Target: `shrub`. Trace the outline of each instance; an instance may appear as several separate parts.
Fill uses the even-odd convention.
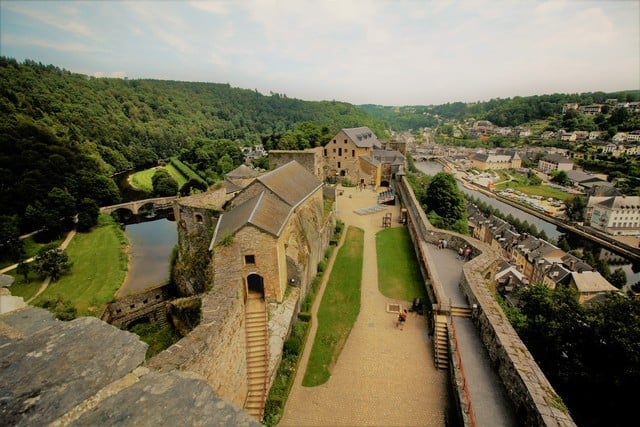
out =
[[[324,272],[326,269],[326,261],[323,260],[318,263],[318,272]]]
[[[300,312],[298,315],[298,320],[302,321],[303,322],[309,322],[311,319],[311,315],[309,312],[305,311],[304,312]]]

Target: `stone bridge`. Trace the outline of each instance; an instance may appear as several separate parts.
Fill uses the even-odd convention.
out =
[[[167,209],[172,208],[174,199],[175,201],[178,197],[176,196],[171,196],[167,197],[153,198],[148,199],[133,201],[109,206],[101,207],[99,212],[109,214],[118,211],[128,211],[133,215],[138,215],[139,212],[152,211],[158,209]]]

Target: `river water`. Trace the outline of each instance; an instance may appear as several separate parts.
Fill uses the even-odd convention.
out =
[[[534,225],[539,230],[544,230],[549,239],[557,242],[564,234],[564,231],[560,229],[555,225],[498,200],[487,196],[477,191],[468,189],[458,182],[458,186],[464,193],[472,196],[496,208],[506,216],[510,214],[514,217]],[[615,265],[611,263],[610,267],[612,271],[618,268],[622,268],[626,275],[628,284],[634,284],[640,281],[640,266],[636,266],[635,273],[633,264],[625,258],[616,256],[620,260]],[[426,174],[433,175],[443,171],[443,166],[439,163],[431,161],[425,162],[416,162],[415,165],[419,170]],[[607,251],[601,247],[601,253]]]
[[[161,218],[156,220],[126,225],[125,233],[129,241],[129,266],[126,278],[117,295],[121,297],[141,291],[147,288],[167,283],[170,276],[170,259],[173,249],[177,242],[177,234],[176,223],[166,218]]]

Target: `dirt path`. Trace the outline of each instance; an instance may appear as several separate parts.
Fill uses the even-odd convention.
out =
[[[387,212],[392,212],[392,226],[399,226],[399,206],[391,206],[380,212],[367,215],[357,215],[353,210],[377,205],[377,193],[371,190],[359,191],[355,188],[345,188],[337,202],[338,216],[347,226],[352,225],[363,229],[365,233],[361,298],[361,310],[357,320],[328,382],[318,387],[307,388],[301,385],[315,332],[316,314],[324,284],[312,310],[313,321],[308,343],[303,354],[297,376],[290,394],[280,426],[396,426],[440,426],[445,424],[446,392],[446,374],[436,369],[424,317],[410,315],[403,332],[394,327],[396,315],[386,311],[387,303],[400,303],[383,296],[378,289],[377,263],[375,241],[375,234],[382,229],[382,218]],[[406,305],[410,302],[399,302]]]

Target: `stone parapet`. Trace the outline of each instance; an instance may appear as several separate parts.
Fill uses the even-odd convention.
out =
[[[436,229],[429,223],[406,178],[402,177],[397,183],[397,188],[403,204],[407,209],[409,216],[409,225],[414,229],[411,234],[419,257],[429,275],[434,293],[437,299],[443,295],[435,267],[425,255],[424,243],[435,244],[441,239],[446,239],[453,250],[468,244],[472,249],[472,260],[463,265],[463,273],[460,287],[472,309],[472,318],[479,331],[481,339],[489,355],[490,359],[515,407],[518,418],[525,425],[564,426],[574,426],[575,424],[562,402],[530,353],[513,328],[495,299],[493,293],[486,285],[494,279],[497,264],[500,260],[499,256],[489,245],[470,237],[447,231]],[[447,313],[448,303],[440,299],[436,303],[436,310]]]

